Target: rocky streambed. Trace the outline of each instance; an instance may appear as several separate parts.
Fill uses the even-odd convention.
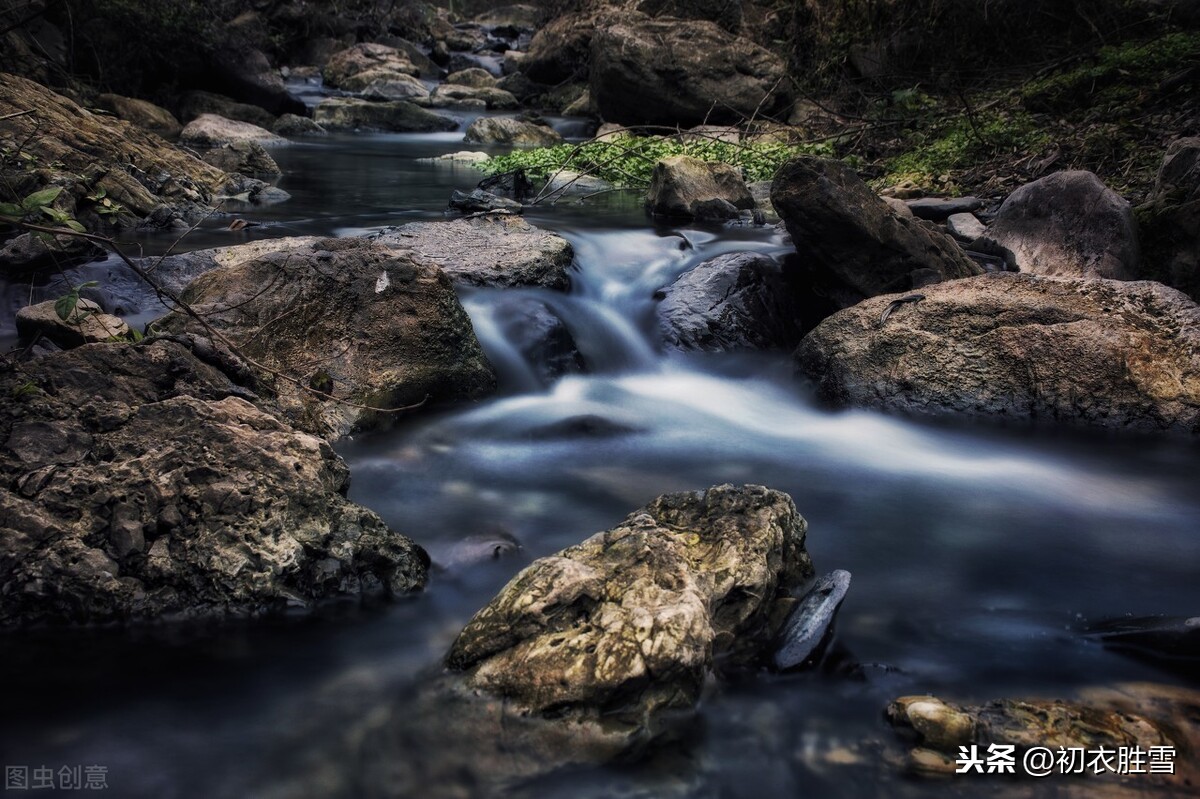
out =
[[[188,237],[188,253],[155,258],[179,233],[144,232],[145,267],[206,320],[176,310],[139,342],[76,344],[48,314],[22,324],[54,343],[2,376],[5,681],[12,688],[2,745],[13,764],[102,764],[114,789],[127,796],[664,796],[925,795],[1012,792],[1007,778],[909,779],[951,772],[957,745],[1173,746],[1178,773],[1139,782],[1136,774],[1037,782],[1034,794],[1194,790],[1196,541],[1197,309],[1182,292],[1141,280],[1131,209],[1092,178],[1072,172],[1019,192],[983,220],[947,217],[977,204],[882,201],[840,163],[794,160],[769,190],[782,225],[766,225],[738,176],[677,160],[657,171],[650,199],[617,195],[508,213],[444,213],[451,192],[472,190],[481,175],[447,155],[472,137],[434,114],[470,112],[453,125],[516,137],[530,131],[491,113],[509,102],[493,76],[469,74],[429,91],[415,55],[373,45],[339,49],[324,74],[343,95],[317,104],[316,123],[360,134],[302,135],[290,144],[198,115],[184,139],[247,134],[210,164],[181,163],[205,182],[161,184],[193,204],[226,194],[226,205]],[[139,327],[165,309],[113,258],[32,287],[40,300],[95,278],[94,307]],[[662,67],[641,39],[655,24],[610,27],[656,76]],[[123,172],[113,184],[148,217],[156,211],[144,182]],[[756,81],[772,74],[758,52],[730,52],[730,69]],[[228,168],[275,169],[276,187],[245,175],[228,184]],[[1162,182],[1190,180],[1174,149]],[[592,58],[593,89],[621,64]],[[11,310],[29,302],[28,284],[7,284]],[[167,206],[157,227],[176,228],[189,209]],[[1098,209],[1094,219],[1069,213],[1079,195]],[[581,37],[589,20],[576,17],[561,35]],[[705,33],[725,47],[729,35],[706,22]]]

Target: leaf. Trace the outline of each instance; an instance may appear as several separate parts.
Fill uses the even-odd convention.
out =
[[[75,290],[57,300],[54,307],[56,314],[62,321],[67,322],[75,309],[79,299],[79,294]]]
[[[85,233],[86,229],[81,223],[71,218],[64,223],[68,228],[76,232]]]
[[[62,187],[54,186],[31,194],[24,198],[22,204],[26,210],[32,210],[49,205],[54,202],[62,191]]]
[[[99,286],[99,282],[94,280],[90,280],[83,283],[75,287],[73,291],[77,293],[83,289],[88,288],[95,287]]]
[[[11,203],[0,203],[0,216],[15,218],[23,217],[25,213],[25,209],[18,205]]]

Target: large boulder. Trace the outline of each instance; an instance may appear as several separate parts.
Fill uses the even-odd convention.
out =
[[[420,76],[420,71],[403,52],[396,48],[374,43],[360,43],[334,54],[324,66],[323,75],[326,84],[335,88],[353,89],[345,85],[348,80],[361,73],[372,72],[377,77],[387,74],[402,74],[416,77]]]
[[[565,239],[531,225],[519,216],[495,214],[447,221],[415,222],[385,230],[374,238],[375,243],[437,263],[455,283],[479,286],[536,286],[564,290],[569,286],[569,271],[574,259],[574,250]]]
[[[242,397],[252,395],[177,342],[160,341],[138,345],[94,344],[41,358],[0,375],[0,392],[11,399],[0,407],[0,627],[58,622],[80,624],[199,617],[243,617],[311,606],[322,599],[350,595],[406,593],[423,586],[429,559],[411,540],[391,531],[375,513],[345,500],[349,469],[322,439],[296,431]]]
[[[611,756],[660,735],[673,715],[693,710],[711,674],[762,661],[789,601],[788,592],[814,573],[805,548],[806,524],[787,495],[764,487],[723,485],[699,492],[664,495],[632,514],[618,526],[549,557],[539,559],[519,573],[464,627],[445,658],[450,670],[463,673],[466,688],[511,701],[519,713],[551,717],[608,747]]]
[[[948,235],[932,230],[911,217],[902,216],[877,195],[843,162],[812,157],[800,157],[785,164],[775,176],[771,192],[772,206],[783,219],[799,253],[806,258],[810,266],[840,284],[847,292],[846,304],[883,293],[901,291],[932,282],[976,275],[982,271]]]
[[[563,137],[547,125],[542,125],[511,118],[480,116],[469,125],[464,136],[464,141],[468,143],[498,143],[534,147],[547,147],[562,143]]]
[[[376,69],[358,73],[343,81],[343,90],[358,93],[365,99],[383,101],[423,99],[430,97],[430,91],[420,79],[405,73]]]
[[[487,71],[477,67],[458,71],[449,75],[445,79],[445,84],[467,86],[475,88],[495,88],[498,82],[497,78]]]
[[[673,349],[707,351],[794,348],[800,339],[800,311],[778,263],[767,255],[745,252],[722,255],[699,264],[661,292],[662,299],[657,308],[659,329],[667,346]]]
[[[960,416],[994,420],[1051,421],[1083,426],[1200,434],[1200,308],[1179,292],[1153,282],[1048,278],[1012,273],[995,273],[922,288],[923,299],[892,306],[899,296],[876,297],[827,318],[803,339],[795,355],[797,369],[815,381],[819,397],[832,404],[863,406],[921,416]]]
[[[688,219],[699,217],[715,218],[736,216],[739,209],[755,208],[755,200],[737,168],[725,163],[704,161],[687,155],[677,155],[666,158],[655,164],[645,202],[646,206],[652,213],[668,217]]]
[[[1200,302],[1200,137],[1178,139],[1169,146],[1152,191],[1144,204],[1137,209],[1144,253],[1141,276],[1158,280],[1181,290]]]
[[[984,237],[992,252],[998,246],[1020,271],[1038,275],[1128,280],[1136,277],[1140,257],[1136,224],[1130,204],[1103,184],[1093,172],[1067,171],[1053,174],[1020,187],[1006,199]]]
[[[505,90],[493,87],[476,87],[453,84],[444,84],[437,87],[429,98],[429,104],[434,107],[451,106],[470,103],[477,105],[481,102],[487,109],[506,110],[517,108],[520,104],[517,98]]]
[[[214,114],[228,119],[244,122],[264,128],[272,128],[276,119],[275,115],[258,106],[240,102],[226,96],[206,91],[191,91],[184,96],[180,108],[182,120],[187,123],[205,114]]]
[[[408,101],[373,102],[354,98],[331,98],[321,102],[314,110],[314,120],[327,130],[374,130],[398,132],[434,132],[454,130],[459,125],[456,121],[421,108]]]
[[[788,99],[784,90],[785,64],[779,57],[748,40],[735,37],[710,21],[651,19],[640,13],[629,13],[595,32],[590,41],[590,90],[593,103],[603,120],[625,124],[655,124],[688,127],[706,122],[740,121],[758,114],[771,114]]]
[[[277,145],[286,143],[286,139],[266,129],[250,123],[232,120],[213,114],[204,114],[189,122],[180,134],[180,142],[190,146],[202,148],[216,148],[235,143],[256,143],[260,145]]]
[[[520,61],[520,70],[532,80],[547,85],[555,85],[574,79],[586,78],[591,48],[591,41],[597,26],[596,20],[587,14],[567,14],[556,18],[538,30],[531,40],[528,49]]]
[[[126,97],[114,94],[101,94],[96,97],[97,106],[138,127],[168,139],[176,138],[182,130],[182,126],[176,117],[169,111],[145,100]]]
[[[270,253],[298,250],[309,250],[321,238],[312,236],[300,236],[263,240],[222,247],[198,250],[164,256],[154,256],[138,259],[142,267],[153,274],[156,283],[172,293],[178,293],[199,276],[220,266],[232,266],[254,260]]]
[[[55,207],[83,221],[89,228],[100,228],[113,222],[113,215],[99,216],[90,197],[103,196],[122,209],[115,220],[142,220],[164,204],[174,212],[189,216],[207,211],[217,195],[228,187],[228,176],[190,154],[123,120],[92,114],[70,100],[28,80],[11,75],[0,75],[0,116],[11,115],[0,129],[0,144],[30,156],[40,168],[26,169],[23,158],[15,169],[2,168],[10,191],[21,198],[54,185],[65,188],[55,200]],[[24,113],[36,108],[36,115]]]
[[[279,404],[300,427],[334,439],[356,430],[379,425],[394,417],[388,410],[421,403],[476,398],[493,390],[496,379],[478,344],[470,323],[445,273],[431,262],[354,239],[326,239],[210,270],[189,284],[182,298],[257,364],[302,381],[302,387],[285,380],[275,381]],[[180,311],[154,323],[155,330],[203,333],[208,329]]]

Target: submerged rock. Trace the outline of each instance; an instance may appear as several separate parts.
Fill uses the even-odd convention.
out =
[[[657,308],[659,327],[666,345],[674,349],[700,351],[793,348],[800,339],[800,314],[791,289],[785,281],[780,265],[769,256],[748,252],[723,255],[704,262],[682,275],[661,293],[663,298]]]
[[[1008,253],[1012,263],[1022,272],[1050,276],[1128,280],[1137,277],[1140,255],[1136,224],[1130,204],[1103,184],[1095,174],[1084,171],[1067,171],[1053,174],[1016,189],[1005,201],[988,229],[984,241]]]
[[[506,699],[531,716],[552,716],[560,726],[608,740],[619,752],[661,735],[671,712],[692,710],[711,672],[760,659],[772,637],[771,618],[787,591],[813,572],[804,548],[806,525],[787,495],[758,486],[724,486],[693,493],[666,495],[630,515],[621,525],[550,557],[539,559],[521,572],[462,631],[445,658],[449,668],[464,675],[465,687]]]
[[[385,230],[373,238],[377,243],[395,250],[402,250],[436,263],[457,283],[477,286],[536,286],[564,290],[569,286],[569,272],[575,252],[565,239],[536,227],[515,215],[489,215],[448,221],[416,222]]]
[[[841,162],[805,156],[792,160],[779,170],[772,185],[771,202],[784,221],[798,252],[809,260],[810,266],[841,284],[854,300],[889,292],[904,291],[927,283],[976,275],[983,272],[948,235],[929,230],[919,221],[899,215],[882,199],[877,196],[850,168]]]
[[[542,385],[548,386],[563,375],[584,372],[585,365],[574,338],[560,316],[553,312],[546,303],[535,297],[517,295],[500,299],[495,308],[495,321],[501,333],[530,367]]]
[[[755,208],[755,202],[738,169],[728,164],[704,161],[684,154],[663,159],[655,165],[645,203],[652,213],[664,216],[688,219],[704,216],[711,218],[734,218],[739,209]],[[712,214],[711,207],[712,201],[719,201],[730,210],[725,213]]]
[[[407,593],[424,585],[428,561],[422,549],[388,528],[376,514],[344,499],[350,472],[323,440],[296,431],[241,397],[254,395],[180,344],[160,341],[141,344],[94,344],[24,363],[21,371],[0,374],[0,393],[15,398],[0,409],[0,562],[0,627],[52,622],[75,624],[203,617],[241,617],[304,607],[334,596]]]
[[[432,263],[357,239],[328,239],[211,270],[191,283],[182,297],[213,327],[238,345],[249,358],[305,381],[311,392],[281,380],[275,382],[278,402],[299,427],[333,439],[353,431],[383,424],[395,417],[370,408],[392,409],[421,403],[481,397],[494,389],[496,380],[446,274]],[[156,330],[205,332],[189,317],[177,312],[155,323]]]
[[[1200,308],[1179,292],[1153,282],[1051,279],[1012,273],[997,273],[923,288],[923,301],[901,305],[881,326],[879,317],[895,296],[877,297],[827,318],[803,340],[795,355],[798,370],[815,381],[819,397],[832,404],[872,407],[920,416],[957,416],[996,420],[1055,421],[1077,425],[1194,435],[1200,432]]]

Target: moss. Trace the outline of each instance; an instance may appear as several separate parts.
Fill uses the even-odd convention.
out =
[[[523,168],[532,178],[544,179],[561,169],[588,173],[619,186],[641,187],[649,184],[654,165],[661,159],[675,155],[686,154],[706,161],[727,163],[742,169],[745,179],[752,182],[771,179],[782,164],[799,154],[834,155],[831,144],[732,143],[707,139],[684,141],[677,138],[617,136],[579,145],[558,145],[554,147],[523,150],[491,158],[482,165],[482,169],[494,174]]]

